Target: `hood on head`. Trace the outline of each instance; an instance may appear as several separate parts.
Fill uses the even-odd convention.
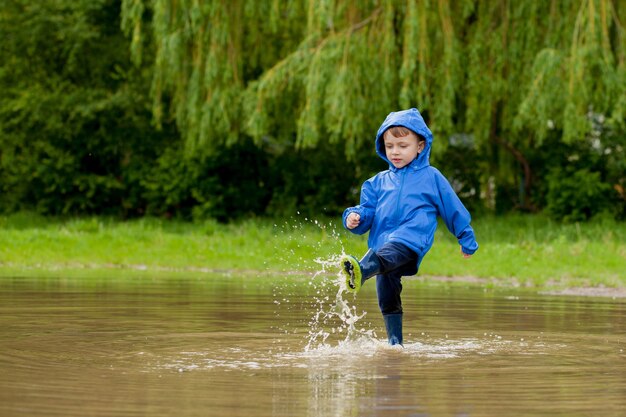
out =
[[[385,161],[389,164],[392,169],[395,169],[386,156],[383,135],[385,131],[394,126],[401,126],[409,129],[424,138],[426,143],[424,149],[419,155],[417,159],[417,167],[421,167],[429,165],[429,158],[433,137],[432,133],[427,126],[422,116],[416,108],[394,112],[390,112],[378,130],[375,143],[376,153]]]

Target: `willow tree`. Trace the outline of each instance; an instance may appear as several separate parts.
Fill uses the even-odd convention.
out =
[[[524,186],[529,187],[530,175],[525,153],[542,142],[551,131],[557,131],[565,144],[585,136],[592,128],[589,113],[599,114],[623,130],[626,113],[626,51],[624,26],[626,7],[617,0],[492,1],[488,0],[375,0],[359,2],[343,0],[150,0],[123,0],[123,28],[131,36],[135,60],[154,59],[153,110],[157,121],[173,117],[184,135],[188,150],[210,149],[236,141],[243,135],[251,136],[259,143],[287,143],[299,148],[315,147],[322,141],[345,144],[346,156],[352,157],[366,146],[369,152],[375,129],[389,111],[416,106],[424,113],[442,148],[451,135],[463,133],[486,158],[489,175],[504,176],[516,170],[518,162],[526,170]],[[141,51],[153,40],[154,55]]]

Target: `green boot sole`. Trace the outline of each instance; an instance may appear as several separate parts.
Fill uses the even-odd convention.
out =
[[[354,256],[348,255],[342,256],[340,261],[343,275],[345,276],[346,287],[349,292],[357,293],[360,290],[362,282],[362,273],[361,268],[358,261]]]

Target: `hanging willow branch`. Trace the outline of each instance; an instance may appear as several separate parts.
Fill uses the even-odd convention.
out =
[[[478,148],[494,142],[493,135],[505,135],[516,150],[538,145],[552,131],[560,131],[566,143],[581,137],[591,128],[587,115],[591,109],[620,124],[626,116],[626,52],[624,26],[626,8],[616,0],[491,1],[487,0],[403,0],[360,2],[344,0],[293,0],[289,1],[225,0],[123,0],[122,26],[131,39],[134,61],[140,64],[145,42],[154,39],[153,109],[156,121],[174,117],[190,150],[209,150],[248,135],[260,142],[290,143],[300,147],[316,147],[321,141],[344,142],[347,155],[353,155],[362,146],[370,146],[378,124],[390,110],[415,106],[423,111],[438,138],[459,132],[471,134]],[[144,34],[150,26],[151,36]]]

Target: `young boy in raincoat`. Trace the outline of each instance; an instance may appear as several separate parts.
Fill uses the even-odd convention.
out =
[[[375,142],[376,152],[389,165],[389,169],[379,173],[365,182],[361,188],[360,204],[346,209],[343,215],[343,225],[354,234],[363,234],[369,230],[368,251],[360,261],[350,255],[342,257],[341,264],[349,290],[356,292],[368,278],[375,276],[379,306],[383,316],[390,345],[403,344],[402,329],[401,277],[415,275],[424,257],[432,245],[437,224],[437,216],[442,217],[448,229],[458,239],[463,256],[470,257],[478,248],[473,229],[470,225],[471,217],[445,177],[428,163],[433,137],[418,109],[412,109],[389,113],[378,131]]]

